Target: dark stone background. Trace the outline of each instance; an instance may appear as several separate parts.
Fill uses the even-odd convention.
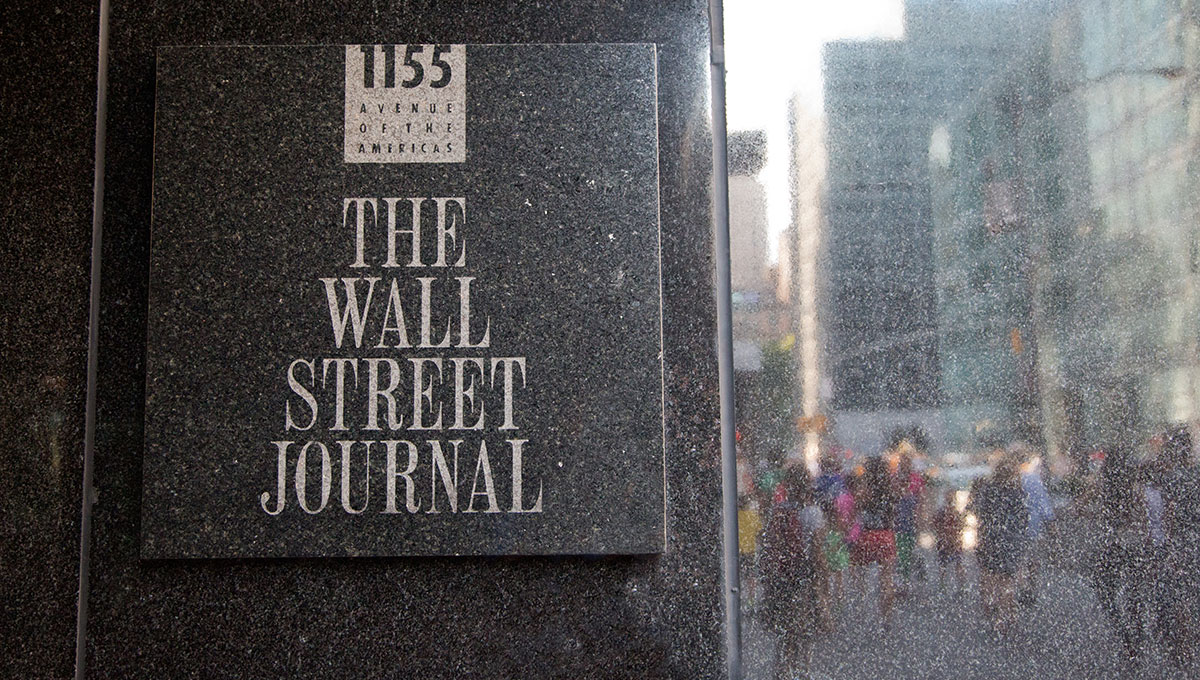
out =
[[[110,102],[95,485],[99,496],[94,515],[88,655],[89,676],[99,678],[227,677],[494,678],[716,678],[724,674],[720,550],[720,485],[712,246],[707,4],[702,2],[402,3],[300,2],[114,3],[111,20]],[[139,560],[145,347],[155,47],[165,44],[369,44],[388,43],[654,42],[658,44],[664,311],[667,395],[667,546],[661,556],[588,558],[412,558],[151,562]],[[46,345],[28,351],[64,362],[65,395],[33,398],[11,417],[28,421],[45,412],[45,404],[66,405],[80,423],[91,144],[89,119],[94,68],[79,68],[69,85],[80,90],[68,114],[83,133],[64,151],[81,154],[83,161],[39,178],[72,198],[61,244],[46,235],[35,246],[71,265],[64,291],[36,291],[17,278],[19,297],[5,296],[6,320],[40,298],[62,308],[49,318],[63,325],[56,336],[32,326],[21,337]],[[34,674],[66,675],[72,626],[71,561],[48,559],[41,602],[65,611],[32,616],[16,637],[26,647],[5,645]],[[29,556],[63,550],[57,527],[45,526],[21,539]],[[70,433],[64,481],[67,510],[78,478],[78,434]],[[56,95],[39,84],[23,89],[6,84],[5,93],[32,92],[39,102]],[[13,451],[26,455],[42,441],[31,433]],[[49,513],[70,527],[75,517],[55,504]],[[40,148],[29,165],[62,160]],[[86,15],[77,19],[89,39],[95,28]],[[92,64],[94,49],[80,49],[78,58]],[[34,504],[53,496],[23,491]],[[44,260],[22,256],[28,267],[45,266]],[[54,629],[41,637],[36,620]],[[28,373],[33,390],[42,374]]]
[[[663,425],[654,47],[646,44],[576,45],[467,45],[467,163],[344,163],[345,46],[165,47],[158,54],[142,530],[144,557],[302,557],[440,555],[650,554],[663,549]],[[466,208],[447,256],[452,264],[465,251],[465,267],[383,268],[388,220],[411,229],[411,207],[402,201],[390,219],[381,196],[462,196]],[[458,312],[458,276],[471,276],[472,341],[489,328],[489,348],[377,348],[391,282],[397,280],[410,342],[419,343],[419,277],[432,277],[434,344]],[[451,357],[518,357],[526,361],[512,394],[514,430],[503,431],[503,382],[480,376],[475,389],[486,420],[480,432],[449,430],[454,414]],[[289,440],[289,466],[309,440],[327,447],[334,483],[325,510],[310,516],[299,507],[289,473],[284,474],[284,510],[272,517],[259,505],[262,491],[277,502],[278,454],[272,440]],[[287,388],[287,367],[299,357],[322,365],[321,357],[360,357],[358,386],[346,375],[345,430],[331,432],[333,380],[324,390],[321,367],[310,384],[319,404],[315,425],[307,431],[284,430],[285,402],[302,425],[311,411]],[[325,288],[318,277],[377,277],[360,348],[348,329],[339,349],[333,337]],[[400,430],[365,430],[366,356],[398,361]],[[383,514],[387,474],[382,439],[413,442],[420,460],[412,477],[419,512],[404,510],[405,483],[397,483],[400,514]],[[410,356],[443,360],[442,377],[431,390],[445,429],[410,432],[413,384]],[[487,443],[500,513],[468,512],[481,440]],[[369,502],[362,514],[347,514],[341,506],[341,440],[373,441],[369,485],[364,483],[365,444],[350,449],[352,503]],[[355,219],[343,220],[344,197],[376,197],[382,216],[364,215],[364,268],[354,268]],[[539,513],[511,514],[510,439],[523,439],[523,502],[541,502]],[[458,482],[458,512],[452,512],[431,470],[429,440],[438,441]],[[427,199],[421,222],[423,263],[436,261],[436,207]],[[318,445],[306,454],[311,503],[318,504],[322,460]],[[437,483],[439,512],[430,514],[431,483]],[[398,257],[408,262],[409,242],[401,237]],[[369,286],[357,285],[360,305]]]
[[[50,3],[20,0],[3,4],[0,14],[0,147],[4,158],[0,189],[0,471],[0,678],[69,677],[73,670],[79,554],[79,525],[86,382],[98,21],[97,5],[85,3]]]

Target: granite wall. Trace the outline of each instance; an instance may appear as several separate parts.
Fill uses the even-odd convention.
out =
[[[366,3],[272,2],[146,3],[114,2],[112,8],[97,432],[87,654],[89,678],[223,677],[490,678],[707,678],[725,675],[720,536],[721,516],[713,278],[707,2],[378,2]],[[660,171],[667,418],[666,476],[667,546],[662,555],[606,558],[564,557],[142,561],[139,557],[146,317],[156,46],[203,44],[329,44],[439,41],[465,43],[650,42],[658,44]],[[17,339],[41,345],[12,352],[15,364],[27,353],[48,363],[3,374],[27,398],[4,406],[6,432],[26,432],[22,441],[11,440],[3,465],[42,487],[19,491],[31,527],[19,527],[17,560],[55,558],[21,609],[47,629],[19,635],[29,651],[14,662],[60,678],[70,673],[73,644],[75,565],[86,314],[94,48],[61,59],[72,68],[70,110],[80,138],[53,150],[35,146],[36,123],[15,132],[30,135],[28,197],[50,193],[63,207],[12,205],[30,242],[5,277],[5,319],[21,319]],[[5,83],[6,95],[31,88],[36,106],[60,94],[38,84]],[[79,11],[80,45],[94,45],[94,15]],[[62,229],[49,236],[36,224],[50,219]],[[46,345],[42,323],[60,329]],[[61,426],[50,425],[56,408],[64,413]],[[56,436],[62,460],[52,464]]]
[[[0,147],[3,154],[3,181],[0,185],[0,409],[0,671],[0,677],[70,677],[74,667],[87,354],[98,26],[96,4],[76,3],[53,4],[19,0],[1,10]]]

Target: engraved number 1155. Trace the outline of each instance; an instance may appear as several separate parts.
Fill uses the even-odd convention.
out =
[[[425,78],[426,72],[422,63],[415,56],[421,54],[426,45],[405,45],[405,54],[401,65],[410,69],[412,76],[400,82],[402,88],[414,88],[421,84]],[[436,69],[440,72],[439,76],[428,83],[431,88],[443,88],[450,83],[452,76],[451,65],[443,60],[442,56],[452,51],[452,45],[432,45],[432,58],[429,63],[429,69]],[[394,88],[396,76],[396,45],[382,45],[384,74],[383,88]],[[375,88],[375,45],[362,45],[360,48],[364,57],[364,88]]]

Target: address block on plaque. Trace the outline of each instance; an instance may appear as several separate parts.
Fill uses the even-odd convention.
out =
[[[442,45],[164,47],[158,52],[141,555],[158,558],[655,553],[664,548],[664,436],[655,51],[652,45]]]

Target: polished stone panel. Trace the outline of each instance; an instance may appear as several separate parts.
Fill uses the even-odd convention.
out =
[[[654,45],[569,45],[173,47],[158,51],[143,509],[143,557],[211,557],[653,553],[663,550],[663,411],[655,58]]]
[[[712,147],[709,110],[707,2],[621,3],[308,3],[113,3],[110,103],[96,481],[98,489],[92,558],[88,668],[94,678],[228,677],[483,678],[715,678],[724,676],[720,542],[720,482],[712,247]],[[661,554],[634,556],[409,557],[227,560],[143,560],[141,554],[147,324],[156,51],[163,45],[375,44],[406,41],[425,43],[655,43],[657,55],[665,401],[665,548]]]
[[[0,32],[3,76],[0,80],[0,143],[4,155],[0,199],[0,458],[0,678],[70,677],[74,666],[79,554],[79,526],[85,409],[97,63],[97,6],[86,3],[17,2],[5,4]]]

